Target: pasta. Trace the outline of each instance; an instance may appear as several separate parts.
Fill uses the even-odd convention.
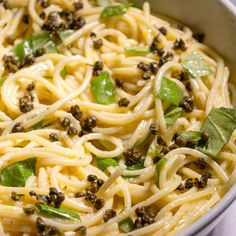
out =
[[[235,140],[236,116],[233,106],[235,102],[234,86],[228,82],[230,72],[223,60],[215,51],[200,42],[202,34],[194,35],[190,29],[173,21],[150,14],[150,3],[145,3],[139,9],[136,2],[112,2],[105,0],[92,1],[54,0],[8,0],[2,0],[0,4],[0,127],[2,131],[0,138],[0,235],[18,236],[49,235],[175,235],[205,214],[222,198],[234,182],[235,174],[236,149]]]

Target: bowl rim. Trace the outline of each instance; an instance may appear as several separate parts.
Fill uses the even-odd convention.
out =
[[[210,222],[212,222],[220,215],[229,208],[229,206],[233,203],[236,198],[236,184],[234,184],[221,200],[203,216],[200,218],[194,223],[187,228],[177,234],[179,236],[187,236],[194,235],[198,233],[202,230],[207,227]]]
[[[235,183],[220,201],[203,216],[190,226],[179,233],[176,235],[181,236],[187,236],[194,235],[200,232],[206,228],[210,222],[214,222],[214,221],[217,217],[218,216],[225,212],[236,199],[236,183]],[[223,6],[236,18],[236,6],[229,0],[219,0],[219,3]]]

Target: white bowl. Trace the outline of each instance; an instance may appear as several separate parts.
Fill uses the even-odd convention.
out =
[[[226,61],[226,64],[230,67],[231,73],[230,79],[236,83],[236,9],[232,3],[228,0],[149,0],[152,11],[176,19],[186,25],[201,33],[205,33],[205,43],[210,46],[222,55]],[[224,215],[225,212],[236,198],[236,183],[219,203],[200,219],[179,234],[178,236],[205,236],[217,225]]]

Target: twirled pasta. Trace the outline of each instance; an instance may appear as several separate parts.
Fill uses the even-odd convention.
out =
[[[168,145],[172,143],[172,136],[180,130],[199,130],[213,106],[231,108],[235,102],[234,88],[228,90],[229,69],[225,65],[223,59],[211,49],[193,39],[191,30],[186,27],[182,29],[177,28],[160,17],[151,15],[149,3],[144,3],[142,10],[131,6],[126,13],[114,16],[104,21],[99,18],[103,8],[97,7],[89,1],[83,0],[83,8],[76,12],[85,19],[86,24],[80,29],[75,30],[58,45],[59,53],[50,53],[37,57],[34,64],[20,69],[14,73],[8,73],[3,59],[0,60],[0,77],[8,77],[1,86],[0,99],[0,127],[3,131],[0,140],[0,169],[29,158],[37,157],[36,174],[27,179],[25,187],[12,187],[0,185],[0,235],[34,235],[38,232],[34,224],[39,213],[27,216],[22,209],[30,204],[35,204],[35,199],[29,196],[29,191],[34,191],[38,194],[48,194],[48,187],[54,187],[65,194],[62,206],[80,213],[81,223],[71,221],[41,216],[46,224],[57,227],[67,235],[80,235],[74,230],[82,225],[87,227],[87,235],[128,235],[119,231],[118,222],[130,216],[135,218],[135,209],[151,205],[156,211],[155,222],[144,227],[134,229],[131,235],[174,235],[197,220],[219,201],[232,184],[235,174],[236,148],[235,143],[236,133],[234,132],[230,140],[218,156],[213,158],[197,150],[187,147],[179,147],[165,154],[166,162],[159,176],[159,186],[154,182],[155,168],[153,158],[148,150],[156,145],[156,136],[146,136],[152,123],[158,125],[159,131]],[[12,9],[5,9],[0,3],[0,58],[10,54],[13,47],[27,36],[41,33],[44,21],[40,16],[40,1],[32,0],[27,1],[9,0]],[[174,125],[168,125],[165,120],[165,105],[155,94],[159,87],[163,76],[168,77],[178,85],[183,95],[191,95],[194,99],[195,107],[191,113],[186,113],[177,119]],[[128,107],[121,107],[114,103],[106,105],[96,103],[91,90],[91,81],[93,77],[93,66],[96,61],[102,61],[104,68],[111,76],[113,85],[116,79],[123,80],[123,88],[115,87],[116,103],[121,97],[129,100]],[[156,75],[147,80],[141,80],[142,72],[136,67],[139,62],[149,63],[159,61],[160,57],[155,54],[128,56],[125,49],[136,45],[149,47],[157,34],[164,50],[174,53],[173,59],[161,66]],[[194,51],[199,52],[213,72],[207,76],[190,79],[192,91],[188,91],[182,82],[173,75],[183,70],[182,60]],[[60,126],[60,122],[67,116],[79,133],[82,129],[82,120],[77,120],[69,111],[73,105],[78,105],[83,113],[83,117],[96,116],[97,125],[92,132],[81,136],[68,136],[66,131]],[[83,192],[88,186],[86,179],[90,173],[106,181],[96,194],[105,200],[105,204],[99,211],[83,198],[75,198],[76,192]],[[177,190],[178,186],[188,178],[200,178],[202,172],[191,164],[200,158],[204,159],[208,170],[213,175],[205,188],[200,189],[195,186],[183,192]],[[135,145],[141,140],[145,140],[145,146],[141,148],[145,157],[144,168],[135,170],[127,170],[121,153]],[[32,92],[34,109],[25,114],[19,108],[19,100],[25,92],[26,85],[35,83],[35,88]],[[66,9],[73,11],[73,0],[51,0],[44,11],[48,14]],[[95,161],[97,157],[104,158],[118,157],[119,166],[109,166],[105,172],[98,168]],[[173,50],[173,41],[182,38],[188,48],[181,52]],[[116,209],[117,215],[107,222],[103,221],[104,211],[112,208]],[[102,39],[103,44],[100,49],[95,49],[91,32],[96,33],[96,39]],[[13,191],[24,196],[21,201],[13,201],[10,196]],[[23,124],[24,132],[11,133],[17,123]],[[49,140],[50,133],[58,134],[59,140],[55,142]],[[29,23],[25,24],[22,20],[25,14],[29,14]],[[38,129],[31,128],[42,120],[44,125]],[[136,178],[123,178],[122,175],[135,174]],[[162,26],[169,32],[165,35],[159,32]],[[66,67],[69,72],[63,77],[61,72]]]

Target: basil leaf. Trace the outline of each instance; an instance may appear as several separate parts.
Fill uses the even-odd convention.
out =
[[[129,56],[145,56],[150,53],[150,51],[149,47],[145,46],[132,46],[134,47],[129,47],[124,50],[126,50],[126,54]]]
[[[236,127],[236,113],[234,109],[231,109],[222,107],[220,108],[212,108],[205,121],[202,126],[201,130],[208,133],[209,137],[208,143],[206,147],[200,148],[200,151],[213,156],[216,156],[221,150],[228,142],[232,134]]]
[[[201,139],[202,131],[182,131],[178,133],[183,139],[188,140],[199,142]]]
[[[55,43],[51,40],[50,34],[47,32],[43,32],[43,33],[36,35],[30,37],[31,42],[32,40],[32,44],[33,54],[35,54],[38,49],[44,48],[46,51],[46,53],[55,53],[59,52],[57,51]]]
[[[140,160],[135,164],[131,166],[129,166],[128,165],[127,170],[136,170],[143,169],[144,168],[144,164],[145,160],[143,159]]]
[[[167,159],[165,158],[163,158],[157,162],[155,170],[155,182],[158,187],[159,185],[159,180],[160,172],[162,171],[163,167],[167,161]]]
[[[1,184],[5,186],[16,187],[24,187],[26,182],[29,177],[35,174],[36,168],[36,163],[37,159],[35,158],[31,158],[29,159],[25,159],[27,160],[17,162],[1,170],[0,174]]]
[[[37,204],[36,208],[39,213],[49,217],[65,218],[71,220],[78,222],[80,222],[81,221],[80,216],[77,212],[72,211],[68,209],[62,208],[55,208],[51,206],[44,204]]]
[[[61,70],[60,75],[61,77],[65,77],[66,76],[68,72],[67,73],[67,68],[65,67]]]
[[[178,107],[170,107],[167,111],[165,115],[165,120],[167,125],[171,125],[175,124],[176,121],[180,116],[183,110],[182,108]]]
[[[41,121],[39,122],[34,125],[33,124],[33,129],[36,130],[42,129],[43,127],[43,121]]]
[[[110,0],[96,0],[97,5],[102,7],[106,7],[112,4],[112,1]]]
[[[161,81],[161,84],[157,92],[157,95],[161,100],[169,102],[174,105],[178,106],[182,100],[182,94],[180,89],[176,83],[166,77],[163,77]]]
[[[119,231],[123,233],[126,233],[131,232],[134,228],[134,223],[131,217],[128,217],[118,223]]]
[[[131,166],[128,166],[127,169],[128,170],[132,171],[142,169],[144,168],[144,161],[146,160],[142,159],[140,160],[135,164]],[[125,178],[135,178],[139,176],[140,175],[132,174],[128,173],[130,174],[123,174],[122,177]]]
[[[98,76],[94,78],[91,82],[92,93],[97,103],[106,105],[108,104],[115,103],[115,94],[114,90],[115,90],[114,86],[110,78],[109,72],[105,71]]]
[[[143,6],[142,1],[138,0],[129,0],[128,2],[132,3],[132,6],[136,8],[142,9],[142,4]]]
[[[105,171],[108,167],[112,166],[114,167],[119,165],[117,161],[111,158],[99,158],[97,159],[96,160],[97,166],[100,170]]]
[[[62,41],[71,35],[76,31],[73,30],[67,30],[62,32],[61,33],[60,31],[59,36]]]
[[[0,77],[0,86],[2,86],[7,78],[8,77]]]
[[[157,146],[154,148],[150,148],[148,152],[151,157],[153,158],[160,154],[161,152],[161,148]]]
[[[15,57],[16,60],[23,61],[25,57],[33,55],[32,41],[31,38],[28,39],[21,42],[16,45],[15,45],[10,54],[11,55],[14,57]]]
[[[194,51],[193,53],[187,56],[186,57],[182,63],[184,70],[186,70],[192,78],[200,77],[209,75],[211,72],[210,68],[209,67],[203,58],[198,52]]]
[[[51,39],[50,34],[47,32],[46,32],[33,36],[31,36],[27,38],[21,42],[16,45],[15,45],[10,54],[11,55],[16,59],[20,61],[22,61],[28,56],[35,56],[37,50],[42,48],[45,49],[46,53],[56,53],[58,52],[55,44]]]
[[[127,4],[112,6],[108,6],[104,8],[100,16],[100,19],[107,19],[114,16],[126,13],[128,10],[128,8],[132,6],[132,3],[125,3]]]

